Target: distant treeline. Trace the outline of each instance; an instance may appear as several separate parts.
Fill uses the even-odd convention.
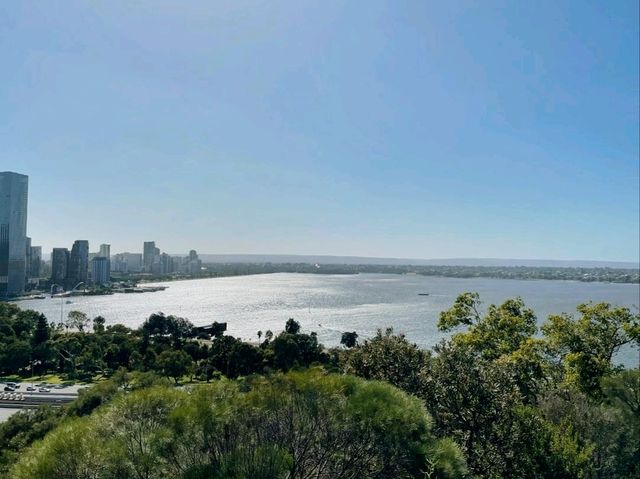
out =
[[[474,278],[478,277],[504,279],[533,280],[565,280],[589,282],[640,283],[640,269],[607,268],[549,267],[509,266],[469,266],[419,265],[329,264],[292,263],[241,263],[205,263],[200,273],[196,275],[174,274],[168,275],[128,274],[112,273],[112,280],[137,282],[141,280],[154,282],[181,279],[222,277],[277,273],[338,274],[346,275],[364,273],[387,274],[410,274],[457,278]]]
[[[538,280],[542,279],[555,280],[567,280],[591,282],[640,283],[640,269],[599,268],[549,267],[537,267],[515,266],[504,267],[490,266],[436,266],[428,265],[424,266],[406,265],[363,265],[329,264],[316,265],[305,263],[211,263],[205,265],[206,269],[204,275],[210,277],[244,275],[285,272],[292,273],[334,274],[378,273],[385,274],[415,274],[427,276],[435,276],[459,278],[468,278],[481,277],[505,279]]]

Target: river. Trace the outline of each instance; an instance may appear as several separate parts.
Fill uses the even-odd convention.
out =
[[[449,307],[457,295],[466,291],[477,291],[485,305],[520,295],[536,313],[541,324],[549,314],[574,311],[577,304],[591,300],[608,302],[615,305],[632,307],[635,312],[640,301],[640,284],[588,283],[569,281],[535,280],[530,281],[482,278],[463,279],[406,275],[364,274],[354,275],[333,275],[278,273],[272,274],[189,280],[163,283],[169,289],[152,293],[73,297],[70,304],[60,299],[28,300],[17,303],[24,308],[30,308],[45,313],[49,320],[57,322],[71,310],[80,310],[92,317],[100,315],[106,318],[106,325],[119,323],[136,328],[152,313],[159,312],[185,317],[197,325],[204,325],[215,321],[228,323],[228,334],[252,341],[257,340],[257,330],[281,331],[287,319],[293,316],[301,325],[303,330],[317,332],[321,342],[329,346],[338,344],[343,331],[356,331],[361,338],[372,337],[377,329],[391,327],[422,347],[431,347],[447,335],[438,331],[436,325],[439,312]],[[618,359],[626,365],[637,365],[638,353],[628,348]]]

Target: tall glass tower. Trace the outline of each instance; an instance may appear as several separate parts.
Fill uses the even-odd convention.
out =
[[[26,234],[27,216],[28,176],[12,172],[0,172],[0,296],[19,294],[25,291],[26,267],[26,252],[27,238]]]

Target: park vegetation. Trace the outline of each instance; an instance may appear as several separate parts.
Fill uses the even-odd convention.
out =
[[[357,332],[344,332],[341,347],[326,349],[293,319],[287,321],[282,332],[258,331],[259,343],[252,344],[225,334],[223,324],[198,329],[186,319],[160,313],[151,315],[137,330],[72,311],[63,325],[50,323],[43,315],[0,302],[0,374],[26,377],[54,373],[66,379],[94,381],[74,402],[64,407],[24,410],[0,425],[0,476],[12,478],[252,478],[615,478],[640,477],[640,371],[614,366],[617,352],[640,342],[640,314],[604,303],[580,304],[574,314],[563,313],[549,317],[539,329],[537,315],[518,298],[485,307],[476,293],[463,293],[440,317],[438,327],[451,335],[431,350],[423,350],[389,328],[360,343]]]

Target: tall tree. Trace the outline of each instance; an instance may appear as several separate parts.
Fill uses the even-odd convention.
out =
[[[640,313],[633,314],[629,308],[615,307],[605,302],[596,304],[592,303],[579,304],[577,311],[581,314],[578,318],[566,313],[550,316],[547,322],[542,326],[550,351],[558,358],[564,371],[564,377],[567,384],[576,386],[582,391],[599,398],[602,394],[601,379],[612,373],[614,369],[612,359],[622,346],[632,343],[640,344]]]

